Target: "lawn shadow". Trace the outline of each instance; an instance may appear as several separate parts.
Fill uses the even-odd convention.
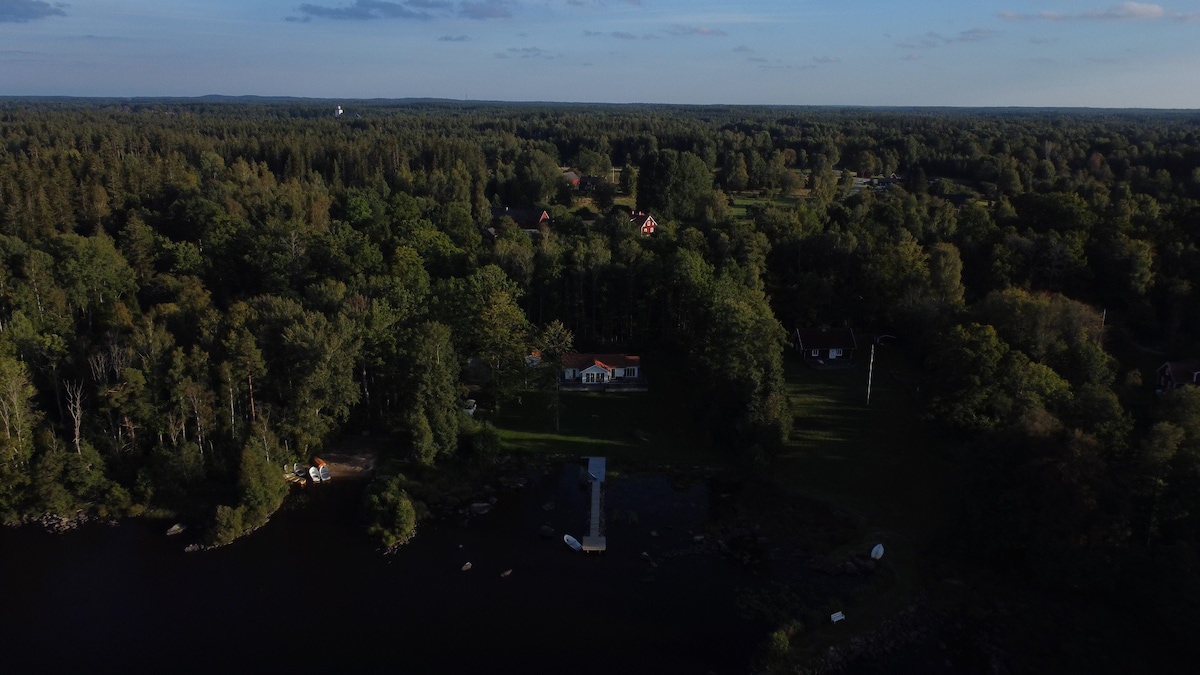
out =
[[[728,459],[714,450],[687,404],[685,375],[679,361],[668,355],[649,354],[642,356],[650,391],[633,393],[619,392],[560,392],[558,417],[556,429],[553,392],[529,390],[522,392],[516,400],[506,405],[494,421],[503,449],[509,452],[548,454],[603,454],[617,459],[646,464],[676,464],[722,466]]]

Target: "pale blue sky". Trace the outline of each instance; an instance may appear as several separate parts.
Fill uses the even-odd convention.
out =
[[[433,97],[480,100],[842,105],[1062,106],[1200,108],[1200,0],[1168,0],[1163,4],[1087,0],[857,0],[761,0],[736,3],[705,0],[109,0],[0,0],[0,95],[176,96],[257,94],[339,98]]]

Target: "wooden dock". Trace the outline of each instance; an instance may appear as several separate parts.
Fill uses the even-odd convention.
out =
[[[603,486],[605,482],[606,466],[606,457],[588,457],[588,474],[591,490],[589,517],[590,523],[589,534],[583,537],[581,542],[583,551],[587,552],[596,551],[602,552],[606,550],[606,538],[603,534],[601,523]]]

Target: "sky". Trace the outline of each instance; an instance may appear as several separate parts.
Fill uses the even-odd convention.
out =
[[[754,0],[739,2],[707,0],[209,0],[0,0],[0,96],[198,96],[210,94],[314,97],[335,99],[428,97],[470,100],[712,104],[920,106],[1045,106],[1200,109],[1200,0],[1168,0],[1168,4],[1087,0]]]

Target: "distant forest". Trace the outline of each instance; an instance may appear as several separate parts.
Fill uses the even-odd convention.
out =
[[[88,510],[116,516],[157,509],[208,513],[217,542],[262,523],[287,492],[280,467],[308,459],[345,428],[392,434],[398,455],[422,464],[495,455],[494,431],[464,413],[468,361],[484,364],[489,375],[470,395],[492,410],[518,394],[530,350],[663,351],[685,356],[691,410],[713,444],[750,468],[766,469],[789,434],[792,414],[783,386],[783,365],[795,328],[850,327],[862,336],[894,334],[920,372],[925,422],[957,448],[973,479],[964,485],[963,546],[985,563],[1050,584],[1084,585],[1136,579],[1136,596],[1175,624],[1200,626],[1196,568],[1200,529],[1200,385],[1156,393],[1158,365],[1200,357],[1200,115],[1180,112],[529,105],[361,102],[337,117],[326,102],[79,101],[0,100],[0,499],[3,521]],[[413,515],[392,487],[378,490],[376,505],[403,530]],[[544,209],[552,219],[533,228],[492,213],[496,207]],[[631,210],[651,213],[660,227],[647,237],[629,223]],[[563,167],[597,178],[586,195],[564,178]]]

